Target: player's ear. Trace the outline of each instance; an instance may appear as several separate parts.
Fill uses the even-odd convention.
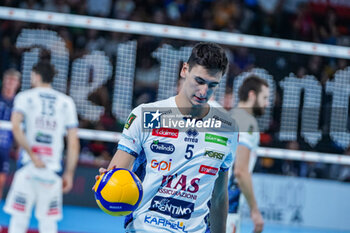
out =
[[[186,72],[189,72],[189,67],[188,63],[184,62],[181,69],[180,74],[181,77],[184,78],[186,77]]]
[[[251,89],[248,93],[248,100],[255,102],[255,101],[257,97],[256,92],[252,90]]]

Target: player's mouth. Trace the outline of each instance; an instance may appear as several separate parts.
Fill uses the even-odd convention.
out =
[[[195,101],[201,103],[203,103],[207,102],[207,98],[201,98],[197,96],[194,96]]]

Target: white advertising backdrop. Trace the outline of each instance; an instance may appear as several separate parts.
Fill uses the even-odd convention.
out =
[[[271,175],[255,174],[253,176],[254,190],[259,207],[264,217],[265,222],[269,223],[307,227],[312,227],[333,229],[342,230],[350,230],[350,184],[341,182],[321,180],[314,179]],[[242,215],[245,220],[249,219],[249,209],[245,201],[242,207]]]

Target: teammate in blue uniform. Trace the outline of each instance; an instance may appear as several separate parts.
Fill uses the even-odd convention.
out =
[[[227,58],[223,49],[215,43],[199,43],[193,49],[189,60],[183,64],[180,74],[184,82],[179,94],[168,99],[153,103],[140,105],[132,111],[126,124],[117,151],[109,165],[108,169],[119,167],[131,169],[137,174],[142,181],[144,190],[143,200],[138,208],[130,215],[126,219],[125,227],[127,232],[190,232],[205,233],[210,224],[210,232],[225,233],[228,208],[228,193],[227,189],[228,175],[228,170],[232,165],[238,138],[237,127],[233,119],[227,114],[208,105],[208,101],[213,94],[227,68]],[[101,168],[99,173],[104,173],[106,169]]]
[[[1,93],[0,100],[0,120],[10,121],[14,98],[20,85],[20,76],[21,78],[20,72],[14,69],[10,69],[5,72],[3,76]],[[12,148],[13,140],[13,136],[11,130],[6,130],[0,129],[0,201],[2,198],[3,190],[6,180],[6,176],[9,170],[9,155]]]

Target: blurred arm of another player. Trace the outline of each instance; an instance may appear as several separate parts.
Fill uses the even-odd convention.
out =
[[[78,137],[77,128],[71,128],[67,130],[67,151],[66,166],[65,171],[62,177],[63,181],[63,190],[62,188],[63,193],[67,193],[72,189],[75,170],[78,162],[79,156],[80,145]]]
[[[217,179],[216,179],[213,191],[211,200],[210,213],[210,232],[213,233],[221,233],[226,231],[226,224],[228,209],[228,191],[226,187],[228,186],[228,172],[219,171],[219,175]]]
[[[36,168],[43,168],[46,166],[45,165],[38,155],[33,152],[21,127],[21,124],[24,118],[22,113],[14,111],[11,116],[12,130],[14,136],[18,145],[24,149],[28,154]]]
[[[256,200],[254,194],[251,175],[249,169],[250,149],[242,145],[238,145],[236,153],[236,157],[234,165],[234,174],[237,180],[239,187],[244,195],[247,201],[250,208],[251,213],[251,217],[254,224],[254,233],[258,233],[262,232],[264,224],[262,216],[258,208]]]

